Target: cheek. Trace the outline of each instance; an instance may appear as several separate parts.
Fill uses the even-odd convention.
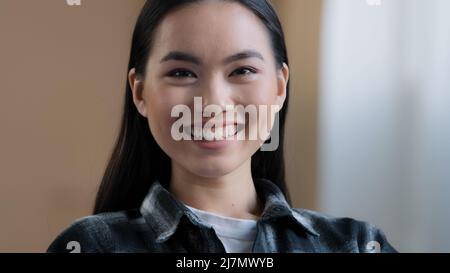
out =
[[[147,108],[149,125],[152,132],[155,138],[162,134],[166,134],[165,129],[166,125],[169,124],[170,120],[171,105],[170,102],[162,100],[159,96],[155,98],[152,98],[147,101]]]
[[[252,105],[256,107],[256,112],[257,118],[250,120],[247,116],[246,118],[248,133],[248,137],[253,140],[256,133],[259,140],[264,140],[268,137],[270,129],[273,127],[274,118],[276,113],[276,109],[273,105],[277,105],[277,83],[275,78],[266,77],[251,86],[247,86],[245,90],[241,90],[242,98],[240,103],[244,104],[246,106]],[[251,134],[254,137],[250,137]]]
[[[277,91],[277,85],[276,80],[268,77],[269,76],[265,76],[260,80],[243,88],[239,92],[242,98],[242,103],[246,105],[253,105],[257,106],[262,105],[266,105],[268,106],[276,103]]]
[[[146,104],[148,115],[149,125],[152,133],[157,142],[162,144],[164,143],[168,143],[172,140],[171,135],[171,129],[172,125],[178,118],[172,118],[171,115],[172,109],[177,105],[189,105],[190,97],[187,97],[185,93],[181,92],[173,92],[174,90],[159,88],[158,91],[148,91],[146,98],[147,104]]]

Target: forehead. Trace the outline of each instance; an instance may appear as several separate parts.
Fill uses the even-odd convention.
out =
[[[260,19],[250,10],[244,6],[238,3],[230,1],[203,1],[198,3],[186,5],[168,14],[162,21],[155,32],[152,55],[160,56],[170,51],[183,50],[207,59],[221,58],[235,53],[239,51],[252,49],[261,52],[261,54],[266,55],[271,53],[271,46],[268,31]]]

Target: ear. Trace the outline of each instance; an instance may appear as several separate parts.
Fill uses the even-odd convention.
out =
[[[287,87],[289,79],[289,68],[287,64],[285,63],[284,62],[282,68],[278,70],[277,77],[277,88],[278,86],[277,93],[276,104],[278,105],[280,110],[281,110],[284,104],[287,94]]]
[[[143,83],[139,78],[136,73],[136,72],[135,68],[133,68],[129,71],[128,78],[130,87],[132,91],[133,101],[138,111],[142,116],[147,117],[147,113],[146,106],[143,94]]]

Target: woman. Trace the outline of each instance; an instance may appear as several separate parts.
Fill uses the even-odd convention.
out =
[[[98,193],[93,215],[77,220],[50,245],[48,252],[380,252],[395,252],[380,230],[366,223],[346,218],[334,218],[310,211],[291,208],[284,177],[283,146],[284,125],[288,106],[289,70],[284,35],[278,18],[269,0],[149,0],[143,8],[135,27],[130,58],[121,131]],[[256,111],[257,118],[251,118],[251,109],[271,109],[267,111]],[[233,106],[242,106],[249,111],[234,111]],[[270,147],[274,142],[275,148],[263,151],[264,146]],[[270,130],[260,130],[264,123]]]

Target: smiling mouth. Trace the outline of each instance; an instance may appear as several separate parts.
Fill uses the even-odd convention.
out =
[[[190,136],[192,140],[197,141],[205,141],[210,142],[227,140],[231,140],[235,139],[235,136],[245,128],[245,124],[229,124],[220,127],[216,127],[208,128],[204,129],[199,126],[193,126],[185,127],[185,132]]]

